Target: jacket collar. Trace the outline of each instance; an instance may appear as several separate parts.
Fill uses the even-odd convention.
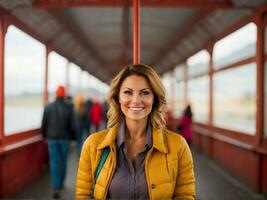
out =
[[[152,133],[153,141],[153,147],[155,148],[159,151],[166,154],[168,153],[168,148],[166,140],[166,131],[161,130],[159,129],[153,128],[153,135]]]
[[[152,139],[152,146],[159,151],[166,154],[167,152],[168,154],[168,149],[166,141],[165,131],[153,128]],[[116,146],[116,139],[118,132],[118,130],[119,126],[116,126],[112,128],[107,130],[107,132],[102,141],[98,146],[97,149],[102,149],[108,146]]]
[[[102,149],[108,146],[112,146],[115,145],[118,129],[119,126],[116,126],[112,128],[107,130],[107,131],[102,141],[98,146],[97,149]]]

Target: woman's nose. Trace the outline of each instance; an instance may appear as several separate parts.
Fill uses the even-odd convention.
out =
[[[134,103],[138,103],[141,102],[141,98],[139,94],[134,94],[132,100]]]

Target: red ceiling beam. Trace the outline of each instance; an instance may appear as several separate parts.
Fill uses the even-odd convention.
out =
[[[83,46],[89,51],[96,61],[98,61],[101,65],[106,64],[103,58],[99,55],[94,46],[79,33],[64,17],[63,15],[58,12],[53,12],[52,10],[50,13],[58,20],[61,25],[63,25],[64,29],[71,33],[80,43]]]
[[[123,47],[119,46],[116,48],[122,48],[122,52],[120,60],[121,60],[121,64],[123,65],[127,64],[129,48],[131,42],[130,39],[130,9],[129,7],[125,7],[123,8],[122,23],[122,35]]]
[[[140,0],[133,0],[133,64],[139,64],[140,62]]]
[[[172,51],[176,48],[179,43],[184,39],[184,37],[188,36],[194,27],[194,23],[195,24],[199,21],[205,17],[209,14],[209,12],[199,11],[198,11],[181,27],[175,37],[172,39],[170,41],[165,47],[158,55],[154,60],[152,63],[152,65],[156,65]]]
[[[82,46],[84,46],[86,50],[88,50],[92,56],[97,62],[98,63],[97,67],[99,67],[106,71],[110,74],[114,73],[113,72],[109,67],[105,67],[105,66],[109,66],[104,59],[98,52],[91,41],[89,39],[85,39],[72,24],[70,24],[60,12],[52,11],[49,12],[58,20],[58,22],[62,24],[64,28],[76,38]],[[53,41],[49,41],[52,42],[53,44]]]
[[[53,9],[57,8],[80,7],[118,7],[129,6],[129,2],[124,0],[97,0],[93,1],[83,0],[71,0],[67,1],[57,0],[40,0],[32,4],[34,7],[38,8]],[[222,1],[216,2],[212,2],[205,0],[154,0],[156,1],[148,0],[142,0],[141,2],[141,6],[146,7],[186,7],[204,9],[229,9],[234,8],[234,6],[231,2],[227,0],[223,2]]]

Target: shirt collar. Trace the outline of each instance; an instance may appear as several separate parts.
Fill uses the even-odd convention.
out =
[[[168,147],[166,135],[169,131],[167,130],[161,130],[154,128],[153,129],[150,133],[151,134],[150,139],[147,140],[150,141],[152,149],[153,147],[156,149],[161,152],[166,154],[167,153],[169,152]],[[111,148],[116,148],[116,138],[118,138],[118,131],[119,125],[117,125],[113,127],[104,131],[104,137],[102,138],[100,143],[97,147],[98,150],[102,149],[108,146],[111,146]]]
[[[121,148],[119,147],[125,142],[126,138],[125,133],[126,133],[125,126],[126,128],[126,124],[124,120],[119,126],[118,131],[117,140],[116,145],[117,143],[117,148]],[[152,131],[151,126],[152,125],[148,124],[146,129],[147,143],[148,147],[151,148],[152,146]]]

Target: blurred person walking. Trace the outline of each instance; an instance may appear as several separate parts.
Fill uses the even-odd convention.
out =
[[[73,106],[73,99],[71,95],[66,95],[68,96],[64,96],[66,97],[64,98],[66,103],[71,106]]]
[[[108,119],[107,115],[109,108],[109,106],[107,100],[105,100],[103,104],[103,120],[105,127],[106,129],[107,127]]]
[[[66,103],[64,99],[65,95],[65,89],[63,86],[59,86],[56,90],[56,97],[55,101],[46,105],[44,111],[41,126],[41,130],[43,137],[47,139],[49,153],[50,159],[50,168],[52,181],[53,191],[53,198],[60,198],[60,191],[64,186],[64,182],[66,177],[67,165],[67,159],[70,147],[72,137],[76,132],[75,116],[74,115],[73,107]]]
[[[94,130],[93,131],[95,132],[99,130],[103,115],[103,109],[101,104],[97,101],[95,101],[92,106],[90,112],[90,118],[91,126],[92,126]]]
[[[187,105],[187,106],[184,111],[183,114],[178,123],[177,129],[178,133],[179,131],[185,139],[189,145],[189,146],[191,145],[192,137],[192,130],[191,130],[193,114],[190,105]]]
[[[82,96],[78,95],[75,100],[75,109],[77,121],[77,147],[78,155],[80,155],[80,153],[84,139],[87,137],[89,131],[88,129],[89,125],[88,124],[89,122],[87,109],[83,98]]]
[[[85,102],[85,106],[87,110],[88,122],[87,124],[88,128],[87,126],[88,131],[86,136],[85,134],[85,138],[86,138],[90,135],[91,131],[90,128],[91,130],[91,115],[90,117],[91,113],[91,110],[93,103],[91,99],[89,97]]]

